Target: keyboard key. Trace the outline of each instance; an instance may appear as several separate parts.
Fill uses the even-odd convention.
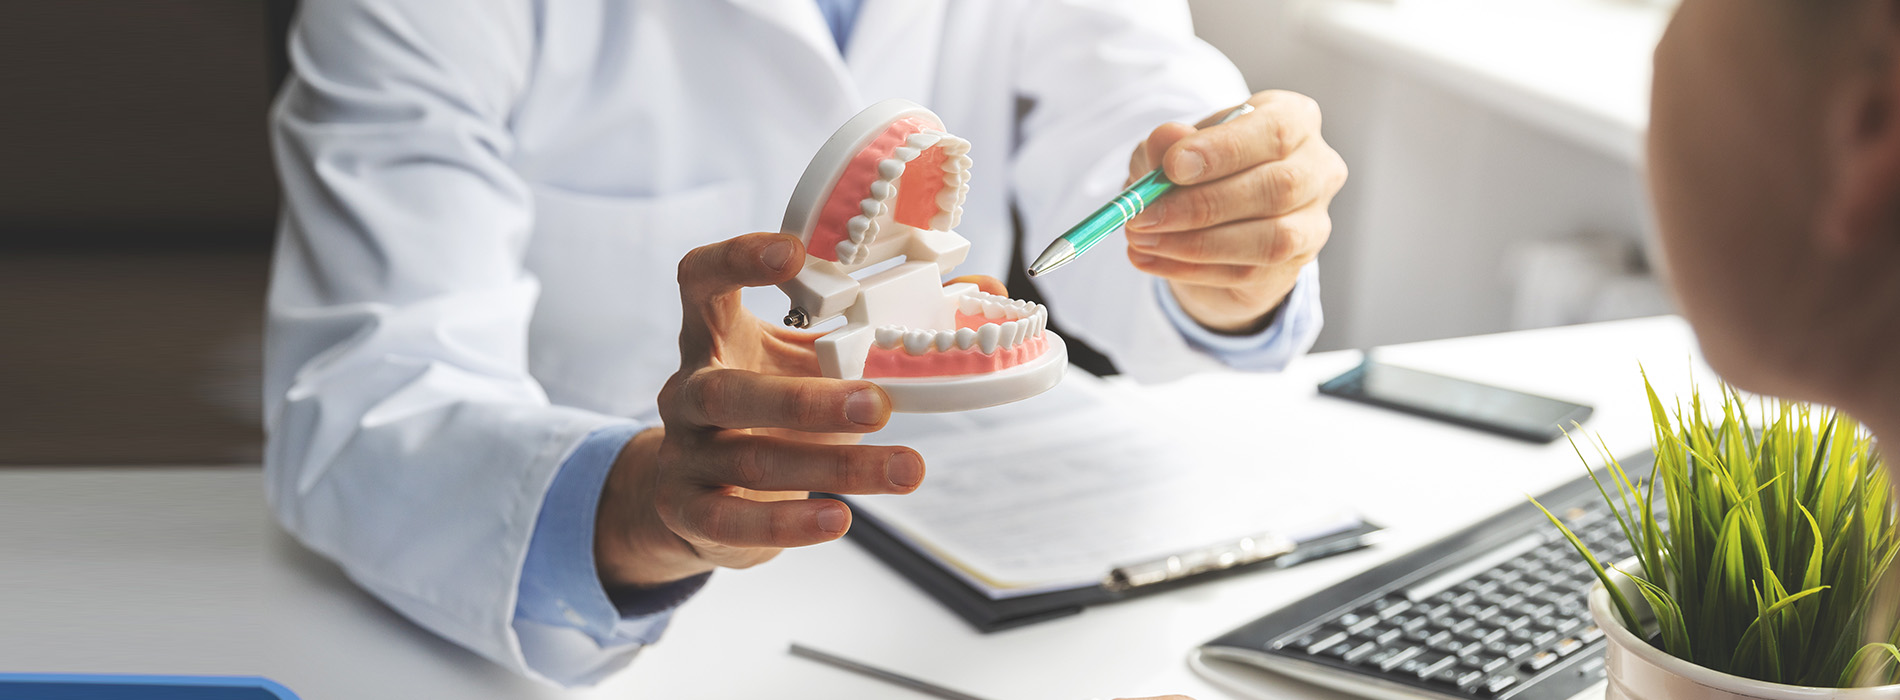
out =
[[[1420,679],[1427,679],[1438,672],[1449,668],[1456,664],[1457,658],[1449,654],[1437,653],[1427,653],[1409,660],[1407,664],[1415,664],[1416,668],[1410,669],[1411,674]]]
[[[1415,676],[1420,677],[1426,667],[1426,663],[1423,656],[1416,656],[1407,659],[1390,670],[1392,673],[1403,676]]]
[[[1568,656],[1577,652],[1583,649],[1585,645],[1582,641],[1576,638],[1566,638],[1559,641],[1551,650],[1560,656]]]
[[[1586,644],[1590,643],[1602,638],[1604,634],[1600,627],[1593,625],[1585,628],[1579,633],[1578,638]]]
[[[1481,663],[1475,664],[1483,673],[1491,673],[1508,666],[1511,658],[1503,656],[1490,656],[1483,659]]]
[[[1403,635],[1403,631],[1396,627],[1384,627],[1370,631],[1368,634],[1372,640],[1382,646],[1387,645],[1398,639]]]
[[[1507,673],[1490,676],[1481,686],[1484,693],[1491,696],[1501,695],[1519,682],[1519,677]]]
[[[1382,671],[1388,672],[1412,658],[1423,652],[1420,648],[1411,646],[1404,647],[1383,649],[1362,660],[1362,665],[1369,665],[1377,668]]]
[[[1606,675],[1605,663],[1606,659],[1602,654],[1585,659],[1577,665],[1577,674],[1596,678],[1600,678]]]
[[[1485,674],[1472,668],[1460,666],[1453,666],[1439,670],[1426,680],[1431,683],[1453,687],[1462,690],[1468,689],[1475,685],[1483,679]]]
[[[1558,661],[1561,657],[1553,652],[1546,651],[1537,653],[1520,665],[1521,670],[1533,673],[1543,670]]]
[[[1314,656],[1343,659],[1348,653],[1354,649],[1354,645],[1349,642],[1342,641],[1314,652],[1309,652]]]
[[[1355,613],[1348,613],[1337,618],[1335,622],[1343,627],[1348,634],[1356,634],[1371,628],[1379,623],[1380,619],[1376,617],[1366,616]]]
[[[1391,601],[1389,605],[1378,612],[1383,618],[1390,619],[1396,616],[1410,611],[1414,608],[1414,604],[1410,600],[1400,599],[1385,599]]]
[[[1317,654],[1321,651],[1342,643],[1346,641],[1348,637],[1344,630],[1332,627],[1327,627],[1302,638],[1294,644],[1309,655]]]
[[[1370,641],[1368,641],[1352,647],[1339,657],[1348,663],[1356,664],[1375,653],[1381,648],[1381,645]]]

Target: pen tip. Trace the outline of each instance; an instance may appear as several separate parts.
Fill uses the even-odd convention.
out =
[[[1075,257],[1075,248],[1069,241],[1059,239],[1053,243],[1034,261],[1030,264],[1027,270],[1027,275],[1033,279],[1056,269]]]

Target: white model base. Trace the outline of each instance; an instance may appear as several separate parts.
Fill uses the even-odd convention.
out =
[[[1028,398],[1045,392],[1060,382],[1068,364],[1066,345],[1056,333],[1045,331],[1047,346],[1041,354],[1029,361],[997,372],[953,377],[875,378],[870,380],[884,389],[891,400],[894,411],[908,413],[934,413],[963,411],[1000,405]]]

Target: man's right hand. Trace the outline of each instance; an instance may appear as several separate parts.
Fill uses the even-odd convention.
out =
[[[683,317],[680,339],[681,367],[661,391],[658,407],[664,427],[642,432],[623,449],[607,479],[597,517],[595,555],[603,584],[653,586],[698,574],[718,566],[744,568],[772,559],[781,549],[839,539],[851,525],[851,512],[837,500],[808,498],[809,490],[843,494],[898,494],[912,492],[925,476],[922,458],[909,448],[850,444],[888,422],[891,403],[881,388],[869,382],[820,377],[811,335],[761,321],[740,304],[740,289],[789,281],[803,267],[804,247],[795,236],[758,232],[694,249],[678,265]]]

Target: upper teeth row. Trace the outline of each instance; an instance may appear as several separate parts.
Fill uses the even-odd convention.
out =
[[[892,155],[878,163],[878,179],[870,185],[870,195],[860,202],[861,213],[847,221],[846,227],[849,240],[839,242],[834,250],[840,263],[859,264],[868,258],[870,244],[876,240],[880,226],[877,219],[891,210],[890,200],[897,196],[899,180],[906,171],[907,164],[932,147],[940,146],[947,157],[943,166],[945,187],[938,196],[939,211],[930,221],[931,229],[949,231],[960,225],[963,204],[967,198],[970,166],[972,162],[968,155],[971,145],[968,141],[942,131],[927,129],[907,136],[904,145],[895,149]]]
[[[983,314],[986,318],[999,320],[983,324],[977,328],[941,329],[912,329],[894,325],[882,326],[875,331],[874,339],[877,346],[889,349],[901,346],[911,355],[921,355],[933,350],[942,351],[977,348],[984,354],[992,354],[999,348],[1007,349],[1039,336],[1046,329],[1047,312],[1041,305],[980,293],[964,296],[960,303],[965,315]],[[1012,319],[1002,323],[1003,318]]]

